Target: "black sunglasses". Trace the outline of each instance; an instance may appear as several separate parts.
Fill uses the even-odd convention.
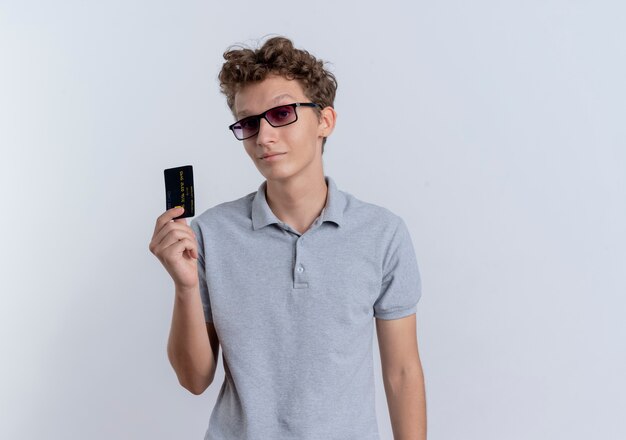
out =
[[[260,123],[261,118],[265,119],[272,127],[282,127],[296,122],[298,118],[296,110],[297,107],[323,107],[315,103],[293,103],[291,104],[281,105],[270,109],[260,114],[256,115],[248,116],[236,122],[228,127],[233,133],[238,140],[244,140],[252,137],[259,133]]]

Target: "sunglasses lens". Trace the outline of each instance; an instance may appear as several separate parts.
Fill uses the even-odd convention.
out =
[[[255,135],[258,131],[259,127],[259,122],[258,118],[251,117],[242,120],[237,124],[233,127],[233,131],[236,137],[241,140]]]
[[[266,117],[273,126],[277,127],[288,124],[294,122],[297,118],[295,108],[292,106],[281,106],[283,107],[278,107],[267,112]]]

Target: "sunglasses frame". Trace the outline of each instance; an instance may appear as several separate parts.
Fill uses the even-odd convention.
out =
[[[235,126],[239,124],[243,121],[252,118],[256,119],[259,123],[258,126],[260,131],[260,120],[264,119],[273,127],[281,127],[289,125],[295,123],[298,119],[297,107],[316,107],[323,108],[320,104],[310,102],[306,103],[296,102],[297,103],[285,104],[281,105],[271,108],[260,114],[247,116],[237,121],[229,126],[228,129],[232,131],[237,140],[245,140],[253,137],[257,135],[259,131],[249,136],[239,139],[235,133]],[[266,117],[267,113],[283,107],[294,107],[295,119],[288,123],[280,125],[275,125]]]

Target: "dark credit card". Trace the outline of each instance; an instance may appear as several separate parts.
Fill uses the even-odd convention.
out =
[[[184,210],[183,214],[175,218],[184,218],[194,216],[194,199],[193,176],[193,169],[191,165],[177,167],[164,170],[166,194],[166,209],[168,210],[177,206],[183,206]]]

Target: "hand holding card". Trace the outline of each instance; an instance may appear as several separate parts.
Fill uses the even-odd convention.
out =
[[[193,217],[195,209],[193,179],[193,169],[191,165],[188,165],[164,170],[166,194],[166,209],[168,210],[177,206],[182,206],[184,210],[183,214],[175,218],[182,218]]]

